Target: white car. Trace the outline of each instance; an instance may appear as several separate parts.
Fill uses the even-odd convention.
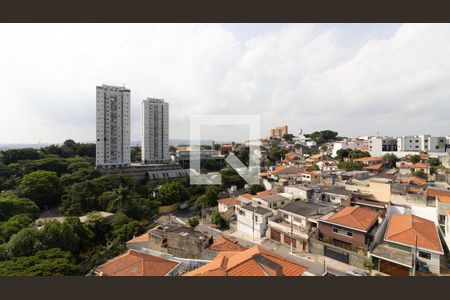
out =
[[[346,273],[347,274],[350,276],[369,276],[368,272],[356,269],[351,269],[353,270],[347,270]]]

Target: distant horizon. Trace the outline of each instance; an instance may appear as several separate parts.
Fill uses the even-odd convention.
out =
[[[0,135],[0,143],[49,143],[62,142],[67,135],[78,141],[95,141],[96,87],[103,84],[124,86],[131,91],[130,114],[131,140],[140,140],[142,100],[150,97],[163,99],[170,104],[169,115],[170,137],[189,137],[189,117],[200,114],[252,114],[261,115],[261,136],[267,135],[270,128],[289,123],[290,132],[336,129],[342,136],[375,135],[398,136],[423,132],[438,136],[450,128],[450,84],[450,24],[326,24],[271,24],[1,24],[2,48],[0,52],[0,80],[2,84]],[[244,139],[243,130],[219,130],[204,138],[221,140]],[[120,47],[109,47],[116,39],[121,36]]]

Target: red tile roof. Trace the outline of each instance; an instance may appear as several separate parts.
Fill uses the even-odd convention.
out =
[[[224,205],[229,206],[233,206],[238,204],[238,200],[236,198],[232,197],[230,198],[219,199],[218,202]]]
[[[177,266],[180,263],[133,250],[129,250],[125,253],[108,261],[104,264],[96,268],[95,271],[103,276],[164,276]]]
[[[129,243],[136,243],[145,242],[149,241],[150,237],[148,233],[148,232],[145,233],[139,236],[135,237],[128,241],[126,242]]]
[[[403,164],[399,166],[399,168],[406,169],[428,169],[429,167],[425,163],[419,162],[420,163],[410,164]]]
[[[184,274],[184,276],[300,276],[308,269],[285,258],[267,250],[259,246],[255,246],[251,248],[240,252],[222,252],[217,255],[214,260],[199,268]]]
[[[404,183],[409,183],[411,182],[417,185],[427,185],[427,181],[425,179],[413,176],[409,176],[411,177],[406,177],[402,178],[401,182]]]
[[[361,158],[355,159],[352,161],[369,162],[382,161],[382,158],[378,157],[363,157]]]
[[[242,194],[238,196],[241,197],[242,197],[249,200],[252,200],[254,195],[247,193],[246,194]]]
[[[367,208],[363,207],[345,207],[327,219],[326,221],[343,226],[352,228],[364,231],[367,231],[379,216],[379,213]]]
[[[435,224],[434,222],[411,214],[404,215],[393,215],[390,220],[385,235],[385,240],[405,244],[411,246],[415,246],[417,236],[417,247],[441,253],[443,253],[442,247]]]
[[[442,195],[441,196],[437,196],[437,198],[438,198],[440,202],[450,203],[450,196]]]
[[[427,196],[431,197],[444,196],[450,196],[450,190],[442,190],[438,189],[428,188],[427,191]]]
[[[215,239],[213,243],[210,247],[210,249],[215,251],[224,252],[242,251],[247,249],[247,248],[241,245],[235,240],[227,236],[222,234],[216,239]]]
[[[383,164],[375,164],[377,165],[372,165],[364,167],[364,169],[369,170],[378,170],[382,168],[383,166]]]
[[[257,195],[263,196],[268,195],[272,195],[279,194],[274,190],[265,190],[267,191],[262,191],[257,193]]]

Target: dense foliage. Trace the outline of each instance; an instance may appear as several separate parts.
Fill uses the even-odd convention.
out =
[[[152,218],[156,215],[159,206],[192,200],[197,207],[212,207],[217,205],[218,193],[233,185],[243,187],[246,183],[234,170],[228,166],[221,170],[214,165],[209,167],[219,170],[222,176],[223,185],[217,186],[190,185],[189,177],[177,179],[162,179],[158,181],[140,180],[130,176],[120,175],[102,175],[95,169],[95,144],[80,144],[68,139],[63,145],[52,145],[39,150],[31,149],[5,150],[0,153],[0,275],[84,275],[97,266],[126,251],[125,242],[145,231]],[[64,217],[46,222],[38,229],[36,219],[43,213],[53,213],[59,211]],[[105,211],[113,213],[112,217],[105,218],[97,211]],[[190,220],[194,225],[199,218]]]

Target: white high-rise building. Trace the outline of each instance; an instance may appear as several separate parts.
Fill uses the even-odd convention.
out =
[[[142,163],[148,163],[152,164],[163,163],[168,163],[169,159],[169,104],[162,99],[146,98],[142,103],[142,147],[141,149]]]
[[[110,86],[106,85],[96,87],[96,165],[102,167],[108,167],[113,168],[122,167],[130,165],[130,90],[123,87]]]

